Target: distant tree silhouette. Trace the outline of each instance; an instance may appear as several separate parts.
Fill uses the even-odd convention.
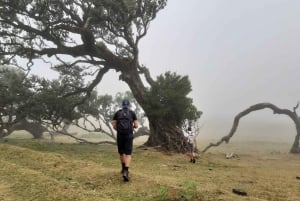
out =
[[[270,103],[259,103],[254,105],[253,105],[236,115],[234,119],[233,125],[228,135],[225,136],[221,138],[218,142],[214,143],[211,143],[201,152],[205,152],[210,148],[214,146],[218,146],[224,142],[228,143],[233,136],[239,124],[239,120],[243,117],[252,112],[255,111],[267,108],[272,109],[274,114],[284,114],[290,117],[295,124],[297,134],[296,135],[292,146],[290,150],[290,153],[300,153],[299,141],[300,139],[300,119],[296,111],[299,105],[299,102],[293,109],[293,111],[286,109],[282,109]]]

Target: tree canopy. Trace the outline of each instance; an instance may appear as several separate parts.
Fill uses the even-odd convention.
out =
[[[200,118],[202,112],[196,110],[192,103],[194,101],[187,96],[192,90],[190,80],[189,82],[188,76],[182,76],[175,73],[170,72],[166,72],[165,74],[158,76],[156,81],[151,88],[147,94],[147,98],[149,101],[149,111],[151,111],[147,114],[159,119],[168,119],[176,124],[183,124],[183,121],[187,119],[191,120],[195,120]]]

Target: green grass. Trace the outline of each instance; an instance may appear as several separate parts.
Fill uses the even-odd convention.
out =
[[[152,149],[146,150],[134,148],[132,164],[130,170],[131,182],[123,183],[120,173],[120,165],[116,147],[111,145],[97,145],[62,143],[52,143],[46,140],[18,139],[7,139],[0,142],[0,200],[7,201],[61,201],[107,201],[112,200],[129,201],[181,201],[196,200],[200,201],[213,200],[280,200],[285,201],[290,200],[300,200],[300,181],[295,178],[300,175],[300,155],[292,155],[277,148],[279,144],[269,143],[234,143],[213,149],[208,153],[199,155],[199,159],[196,164],[189,163],[186,155],[171,153],[163,153]],[[247,191],[248,196],[244,197],[233,194],[231,188],[241,188]],[[230,159],[225,159],[224,155],[225,151],[238,153],[240,158]]]

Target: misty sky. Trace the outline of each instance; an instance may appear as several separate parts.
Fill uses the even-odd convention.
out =
[[[174,71],[180,74],[189,76],[192,84],[193,92],[189,95],[194,99],[194,103],[203,113],[201,120],[202,127],[200,137],[214,136],[218,138],[229,133],[234,116],[251,105],[261,102],[270,102],[281,108],[292,109],[300,99],[300,22],[299,18],[300,8],[300,0],[253,0],[249,1],[235,0],[169,0],[165,9],[160,12],[150,26],[148,33],[142,40],[140,46],[140,62],[148,67],[154,77],[166,71]],[[271,110],[266,109],[261,111],[254,112],[242,119],[241,124],[236,134],[237,138],[243,136],[258,136],[269,135],[279,139],[293,139],[296,133],[293,122],[287,117],[272,114]],[[117,92],[128,89],[123,83],[119,83],[113,71],[105,76],[103,81],[98,87],[99,93],[109,93],[113,95]],[[39,75],[38,69],[33,70]]]
[[[154,74],[166,70],[170,70],[189,75],[193,88],[192,96],[197,107],[204,112],[201,122],[203,123],[202,136],[210,135],[219,136],[226,135],[230,130],[234,116],[251,105],[261,102],[270,102],[282,108],[292,109],[300,99],[300,59],[299,55],[300,49],[300,1],[292,0],[253,0],[249,1],[231,0],[226,1],[220,0],[207,1],[197,0],[182,1],[178,0],[171,0],[167,6],[157,17],[150,28],[147,36],[143,41],[141,47],[141,61],[153,69]],[[268,134],[274,136],[294,137],[295,133],[294,126],[291,120],[284,116],[273,115],[269,109],[251,113],[252,114],[243,118],[236,136],[248,135],[258,136]]]

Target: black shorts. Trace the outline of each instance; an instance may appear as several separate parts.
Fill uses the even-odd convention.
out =
[[[117,135],[117,142],[118,148],[118,152],[120,155],[123,154],[130,155],[132,154],[133,142],[133,135],[131,134],[129,135]]]

